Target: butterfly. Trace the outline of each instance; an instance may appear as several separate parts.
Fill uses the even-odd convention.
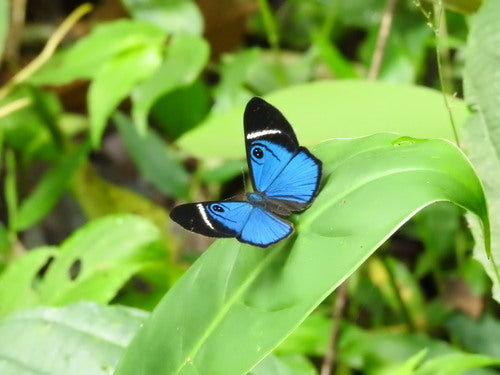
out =
[[[266,247],[287,237],[293,233],[293,224],[281,217],[303,210],[312,203],[317,193],[321,176],[322,163],[305,148],[300,146],[292,127],[280,111],[261,98],[255,97],[248,102],[244,114],[244,129],[247,160],[254,191],[226,200],[183,204],[175,207],[170,214],[171,218],[186,229],[209,237],[235,237],[241,242],[261,247]]]

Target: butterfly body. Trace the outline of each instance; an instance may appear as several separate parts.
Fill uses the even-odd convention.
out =
[[[279,216],[287,216],[294,212],[302,211],[311,204],[317,192],[321,175],[321,161],[316,158],[304,147],[300,147],[290,124],[278,110],[260,98],[252,98],[246,108],[244,118],[245,141],[249,168],[254,191],[241,196],[218,202],[205,202],[184,204],[174,208],[171,213],[171,218],[188,230],[212,237],[236,237],[239,241],[262,247],[266,247],[287,237],[293,232],[293,224]]]

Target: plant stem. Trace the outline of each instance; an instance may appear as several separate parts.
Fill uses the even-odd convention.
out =
[[[384,54],[391,28],[395,10],[397,0],[387,0],[387,4],[382,17],[376,43],[375,50],[373,54],[367,78],[370,81],[375,81],[379,73],[382,63]]]
[[[44,64],[45,64],[54,53],[57,47],[61,42],[64,37],[80,18],[92,10],[92,5],[86,2],[77,8],[64,20],[47,42],[44,48],[40,54],[13,77],[0,91],[0,100],[6,97],[16,85],[25,81],[39,69]]]
[[[328,345],[324,359],[322,364],[321,369],[320,375],[330,375],[335,364],[336,360],[336,352],[337,344],[339,333],[340,322],[343,315],[346,303],[347,295],[347,288],[348,282],[346,279],[337,289],[337,294],[333,304],[332,315],[332,328]]]

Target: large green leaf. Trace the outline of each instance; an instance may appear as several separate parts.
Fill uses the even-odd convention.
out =
[[[49,62],[45,65],[30,78],[30,82],[38,84],[50,84],[54,85],[67,83],[77,79],[85,78],[90,79],[100,72],[103,67],[111,58],[125,52],[129,52],[137,48],[158,47],[162,45],[166,37],[165,31],[149,23],[137,20],[127,20],[126,19],[97,25],[91,33],[67,49],[53,56]],[[109,92],[113,91],[110,86]]]
[[[122,0],[122,2],[127,8],[133,17],[139,19],[150,22],[170,33],[187,33],[195,35],[200,35],[203,30],[203,17],[195,2],[191,0],[171,0],[167,1],[161,0]]]
[[[500,76],[500,51],[495,47],[500,39],[500,24],[497,19],[500,11],[500,2],[496,0],[486,0],[478,13],[473,19],[471,31],[468,42],[465,75],[465,89],[466,99],[477,111],[470,116],[466,125],[463,130],[462,139],[465,150],[475,167],[484,185],[492,224],[492,256],[498,265],[500,261],[500,108],[497,97],[500,97],[500,80],[491,78]],[[476,244],[474,255],[483,265],[493,282],[493,297],[500,302],[500,270],[485,256],[480,229],[473,222],[471,225]]]
[[[130,119],[118,112],[114,117],[114,120],[117,125],[126,147],[134,161],[146,179],[153,184],[163,193],[171,197],[187,197],[189,189],[189,177],[181,162],[169,145],[160,138],[153,129],[148,129],[145,136],[141,136]]]
[[[21,230],[26,229],[40,220],[52,209],[66,189],[73,175],[84,159],[88,151],[88,145],[85,143],[68,155],[64,155],[57,164],[53,167],[45,174],[31,194],[20,204],[17,215],[15,225],[15,230]]]
[[[302,214],[294,217],[297,232],[291,238],[265,250],[242,244],[233,239],[217,240],[192,266],[162,300],[131,344],[119,365],[115,375],[142,375],[154,373],[164,375],[203,373],[207,375],[244,374],[276,347],[331,291],[353,272],[395,231],[420,209],[436,201],[448,200],[476,214],[482,221],[487,237],[489,228],[486,205],[481,185],[468,161],[454,145],[444,140],[419,140],[387,134],[381,134],[364,138],[332,140],[321,144],[313,151],[324,163],[324,183],[314,204]],[[231,355],[227,356],[227,347],[232,349]]]
[[[109,307],[88,303],[81,303],[62,308],[37,308],[16,313],[0,320],[0,374],[8,375],[111,375],[116,364],[126,346],[139,327],[147,319],[147,313],[134,309],[122,307]]]
[[[379,132],[393,131],[415,137],[428,138],[433,137],[453,139],[453,131],[449,124],[448,112],[443,104],[442,94],[434,90],[422,87],[350,80],[336,80],[304,84],[277,91],[265,97],[281,110],[294,127],[299,139],[304,145],[316,144],[321,141],[335,137],[350,137],[363,136]],[[242,157],[244,153],[242,119],[243,105],[226,113],[214,115],[201,125],[183,136],[179,141],[179,145],[198,157]],[[456,123],[460,126],[465,120],[467,113],[466,105],[458,100],[452,100],[452,109]]]
[[[91,137],[94,146],[98,146],[106,125],[108,118],[121,101],[131,94],[132,88],[142,81],[148,78],[161,64],[161,55],[159,50],[154,46],[134,50],[130,52],[121,54],[109,60],[99,71],[95,76],[90,86],[88,93],[88,101],[91,126]]]
[[[168,48],[166,57],[159,69],[147,80],[137,87],[134,91],[132,96],[133,102],[133,117],[140,131],[144,132],[147,126],[147,117],[151,108],[160,97],[178,88],[191,84],[198,77],[209,57],[209,48],[207,43],[201,38],[188,35],[176,35],[172,40]]]

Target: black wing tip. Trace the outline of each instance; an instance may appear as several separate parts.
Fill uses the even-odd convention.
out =
[[[203,203],[190,203],[178,205],[172,209],[169,215],[171,219],[188,231],[200,234],[209,237],[222,238],[231,237],[235,237],[237,233],[222,225],[214,220],[206,219],[210,221],[211,228],[205,221],[197,207],[198,204],[205,204],[211,202],[205,202]]]

